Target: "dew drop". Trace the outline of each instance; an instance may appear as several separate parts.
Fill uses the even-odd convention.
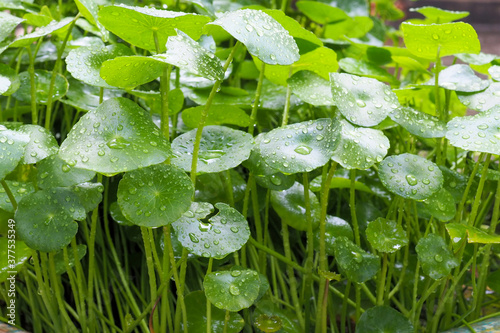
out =
[[[409,174],[407,175],[406,176],[406,180],[410,186],[414,186],[418,184],[418,180],[417,179],[414,175]]]
[[[313,149],[311,147],[303,145],[301,145],[296,148],[293,150],[297,153],[303,155],[309,155],[312,151]]]
[[[189,233],[189,237],[192,242],[195,243],[199,243],[199,239],[197,237],[194,233]]]
[[[229,293],[234,296],[236,296],[240,295],[240,291],[238,287],[236,285],[232,284],[229,287]]]

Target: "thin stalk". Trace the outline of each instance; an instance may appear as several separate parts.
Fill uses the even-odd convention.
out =
[[[484,186],[485,183],[487,178],[486,176],[488,171],[488,167],[491,159],[491,154],[486,154],[485,160],[478,187],[477,189],[475,198],[471,212],[468,219],[468,225],[473,227],[479,207]],[[473,178],[476,174],[472,173],[470,177]]]
[[[28,71],[30,78],[30,93],[31,97],[30,101],[32,117],[32,124],[38,124],[38,113],[37,104],[36,91],[35,72],[34,66],[36,55],[41,45],[42,38],[44,37],[40,37],[37,42],[34,52],[32,54],[30,46],[26,47],[29,60],[29,64]]]
[[[1,180],[0,182],[6,193],[15,212],[17,209],[17,202],[8,185],[5,180]]]
[[[146,258],[147,270],[148,270],[150,293],[150,298],[151,302],[155,302],[157,298],[157,290],[156,277],[151,246],[150,235],[147,227],[141,227],[141,231],[144,244],[144,250]],[[159,327],[158,314],[156,311],[153,316],[153,325],[155,328]]]
[[[196,177],[198,157],[202,135],[203,129],[205,125],[209,110],[214,98],[222,83],[223,79],[216,81],[211,91],[200,117],[199,125],[197,129],[196,134],[193,150],[191,170],[191,180],[193,184],[196,184]],[[226,72],[238,48],[241,43],[238,41],[231,52],[223,67],[224,74]]]
[[[53,100],[52,95],[54,90],[55,82],[57,75],[58,68],[60,67],[61,59],[68,40],[72,32],[73,27],[77,20],[80,16],[80,12],[78,14],[73,20],[70,25],[67,33],[60,48],[59,49],[57,54],[57,58],[53,69],[48,91],[46,112],[45,123],[45,128],[50,131],[51,127],[52,105]]]
[[[388,262],[388,258],[387,253],[383,253],[382,269],[380,275],[379,281],[376,283],[378,283],[377,294],[377,305],[384,305],[385,284],[386,274],[387,276]]]
[[[210,301],[207,296],[206,303],[206,319],[207,323],[206,330],[207,333],[211,333],[212,332],[211,315],[211,308],[212,306]],[[206,275],[210,274],[212,271],[213,261],[213,257],[209,258],[209,260]]]
[[[304,194],[306,214],[307,232],[307,256],[305,266],[307,273],[304,279],[304,287],[302,295],[302,302],[305,303],[304,318],[305,316],[305,331],[308,332],[310,331],[311,321],[310,317],[311,307],[311,301],[310,301],[312,281],[313,266],[314,256],[314,237],[312,224],[311,209],[309,190],[309,181],[307,173],[303,173],[303,178]]]
[[[288,124],[290,105],[291,93],[291,89],[289,84],[287,84],[287,88],[286,92],[285,103],[282,120],[282,122],[281,126],[285,126]],[[289,74],[289,78],[291,76],[292,72],[292,67],[290,66]],[[282,0],[285,2],[286,2],[286,0]]]
[[[257,114],[260,102],[260,99],[264,77],[265,69],[265,64],[266,63],[262,62],[256,90],[254,100],[250,117],[250,124],[248,128],[248,133],[253,135],[257,116]]]
[[[461,223],[463,211],[466,202],[468,197],[469,192],[474,180],[476,174],[479,169],[481,160],[484,156],[484,153],[481,153],[479,157],[477,162],[475,164],[471,174],[470,175],[468,182],[461,201],[460,202],[456,215],[455,220],[456,223]]]
[[[350,173],[350,178],[351,182],[350,185],[350,200],[349,204],[351,216],[351,220],[353,227],[356,245],[360,246],[360,236],[359,227],[357,219],[355,203],[355,192],[356,170],[352,169]]]

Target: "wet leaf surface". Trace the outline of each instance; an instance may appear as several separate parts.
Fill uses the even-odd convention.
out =
[[[85,209],[86,212],[90,212],[95,209],[102,200],[102,194],[104,190],[104,186],[100,183],[85,182],[77,185],[75,185],[70,188],[74,194],[76,194],[79,199],[80,203]]]
[[[451,239],[454,243],[458,243],[466,239],[468,243],[493,244],[500,244],[500,235],[495,234],[491,234],[481,229],[463,224],[457,223],[449,223],[445,225]]]
[[[376,65],[369,62],[352,58],[344,58],[339,60],[339,65],[342,70],[350,74],[362,76],[376,79],[382,81],[392,83],[396,83],[397,81],[391,74],[384,69]]]
[[[356,326],[356,333],[380,332],[389,333],[410,333],[414,332],[414,328],[410,321],[402,314],[391,307],[385,306],[376,306],[369,309],[362,314]]]
[[[232,129],[228,127],[211,125],[204,127],[199,152],[197,169],[198,173],[210,173],[228,170],[237,166],[249,157],[253,143],[253,139],[251,135],[242,131]],[[196,129],[179,136],[173,140],[172,145],[173,155],[172,164],[175,165],[188,172],[191,170],[192,156],[196,132]]]
[[[349,223],[344,220],[340,218],[335,216],[327,215],[326,218],[325,249],[328,255],[334,255],[334,243],[338,237],[345,237],[353,242],[354,238],[353,231]],[[315,246],[316,250],[319,251],[320,237],[320,229],[318,228],[314,230]]]
[[[26,19],[24,19],[20,18],[9,14],[9,13],[3,11],[1,12],[0,13],[0,42],[7,38],[16,27]]]
[[[74,185],[86,182],[94,178],[96,173],[93,171],[76,168],[71,166],[60,158],[58,154],[54,154],[37,163],[37,167],[38,171],[37,176],[37,183],[40,188],[65,187]]]
[[[423,214],[425,216],[432,216],[438,219],[438,220],[446,222],[454,218],[456,211],[455,198],[444,188],[440,189],[440,190],[421,202],[417,203],[417,207],[419,214]]]
[[[0,124],[0,179],[4,179],[10,172],[14,170],[23,157],[25,152],[25,148],[29,142],[30,138],[28,134],[8,129],[4,126]]]
[[[474,116],[458,117],[451,120],[447,125],[448,130],[446,136],[452,146],[471,151],[475,151],[496,154],[498,154],[500,150],[500,108],[496,107],[492,109],[478,114]]]
[[[24,264],[31,256],[32,251],[24,242],[20,240],[16,240],[15,246],[15,253],[9,252],[9,243],[7,237],[0,237],[0,283],[8,280],[6,279],[12,276],[12,272],[18,272],[22,268]],[[9,263],[9,259],[15,261]],[[15,258],[9,257],[9,254]]]
[[[485,111],[491,109],[500,104],[500,82],[491,82],[489,86],[486,90],[474,93],[463,93],[457,94],[460,101],[467,107],[474,110],[479,111]]]
[[[56,274],[60,275],[66,272],[68,266],[65,261],[63,252],[62,251],[58,251],[55,255],[54,257],[54,261],[56,270]],[[77,256],[79,261],[81,261],[85,256],[87,252],[87,246],[84,244],[78,244],[76,248]],[[74,267],[75,263],[75,258],[73,252],[73,250],[69,250],[68,255],[69,267]]]
[[[333,246],[336,260],[338,265],[345,274],[349,280],[360,283],[365,282],[372,278],[377,273],[380,268],[380,259],[378,256],[368,253],[347,238],[342,236],[337,238]]]
[[[191,203],[190,209],[183,214],[183,216],[172,224],[182,245],[190,252],[200,256],[221,259],[230,253],[239,250],[246,243],[250,236],[250,230],[247,221],[238,211],[226,204],[222,203],[215,204],[215,207],[218,211],[217,215],[209,217],[214,208],[210,203]]]
[[[72,17],[66,17],[59,21],[52,21],[47,25],[40,28],[30,33],[24,35],[18,38],[11,43],[8,47],[25,47],[30,45],[41,37],[47,36],[47,35],[59,32],[65,32],[69,27],[74,18]]]
[[[312,72],[306,71],[300,71],[292,76],[288,81],[290,88],[295,95],[305,102],[317,106],[324,106],[333,105],[333,100],[332,93],[329,81]]]
[[[426,113],[421,112],[409,107],[403,107],[392,110],[389,114],[389,117],[395,122],[405,128],[409,132],[417,136],[425,138],[435,138],[444,137],[446,132],[446,124],[437,118]]]
[[[480,77],[476,76],[470,66],[461,64],[456,64],[443,69],[439,74],[438,81],[438,85],[444,89],[467,93],[481,91],[487,88],[491,83],[487,80],[482,80]],[[434,86],[435,84],[435,78],[431,78],[425,85]]]
[[[121,98],[113,98],[102,103],[95,111],[91,111],[84,115],[72,129],[61,146],[59,156],[71,166],[106,174],[114,174],[133,170],[162,162],[170,156],[169,144],[160,134],[159,130],[145,111],[129,99]]]
[[[0,95],[9,96],[19,89],[20,85],[20,80],[15,70],[8,66],[0,63]]]
[[[53,73],[45,70],[37,69],[35,71],[35,91],[37,103],[46,104],[48,100],[49,87],[52,75]],[[31,102],[31,84],[28,72],[21,72],[19,75],[19,79],[21,84],[20,87],[13,95],[17,100],[25,102]],[[52,97],[53,101],[60,99],[66,94],[69,86],[68,82],[64,76],[58,73],[57,72]]]
[[[347,120],[359,126],[375,126],[384,120],[390,111],[400,107],[398,100],[396,96],[387,85],[374,79],[360,77],[348,74],[330,73],[330,79],[334,103]]]
[[[280,321],[281,327],[281,332],[286,333],[294,333],[300,331],[300,326],[297,319],[296,314],[289,309],[282,309],[276,304],[269,300],[262,300],[256,303],[256,308],[254,311],[254,316],[257,317],[261,315],[265,315],[269,318],[274,321]]]
[[[34,186],[32,183],[22,182],[17,181],[5,180],[17,203],[25,196],[34,192]],[[11,202],[3,186],[0,186],[0,208],[8,212],[14,213],[15,212]]]
[[[280,191],[271,191],[271,203],[273,208],[281,218],[282,222],[289,225],[295,229],[304,231],[307,230],[308,225],[306,215],[306,206],[304,192],[304,186],[296,181],[293,186],[286,190]],[[320,215],[320,206],[319,201],[314,193],[309,190],[309,197],[311,212],[311,221],[313,225],[313,229],[318,226]]]
[[[240,108],[230,105],[212,105],[208,112],[208,116],[206,119],[206,125],[220,125],[224,124],[235,125],[241,127],[249,126],[250,122],[250,118],[246,112]],[[189,108],[182,111],[182,119],[185,125],[191,128],[197,128],[203,111],[206,106],[196,106],[198,107]]]
[[[36,125],[31,125],[27,124],[20,127],[19,130],[24,133],[30,136],[30,142],[26,145],[25,150],[24,158],[22,160],[22,164],[33,164],[44,159],[49,156],[57,153],[59,148],[56,140],[50,131],[40,126]]]
[[[130,221],[137,225],[147,227],[158,227],[167,225],[179,219],[189,208],[191,204],[191,198],[194,194],[194,188],[190,179],[185,172],[175,167],[167,165],[159,164],[136,170],[126,173],[119,184],[117,193],[118,203],[124,216]]]
[[[406,154],[395,155],[387,157],[380,163],[379,170],[379,176],[382,183],[387,189],[394,193],[403,197],[418,200],[426,199],[441,189],[443,185],[443,177],[442,173],[436,164],[421,157],[416,155],[405,153]]]
[[[99,98],[100,88],[95,86],[88,85],[78,80],[73,78],[68,79],[69,84],[69,88],[65,98],[59,101],[76,108],[80,110],[87,111],[95,110],[99,105]],[[122,97],[124,93],[123,91],[114,89],[103,89],[103,101],[116,97]]]
[[[256,271],[247,269],[229,271],[213,272],[206,275],[203,283],[205,290],[206,297],[210,300],[215,307],[235,312],[251,306],[254,302],[258,295],[260,283],[259,276]]]
[[[71,190],[64,188],[55,188],[53,189],[41,190],[24,197],[19,203],[15,216],[17,234],[30,248],[45,252],[49,252],[59,250],[70,243],[71,239],[76,235],[78,228],[78,224],[73,220],[83,220],[86,216],[84,207],[80,204],[80,200]]]
[[[257,57],[262,61],[268,64],[290,65],[299,59],[299,50],[295,41],[288,31],[273,18],[262,11],[250,9],[239,10],[225,13],[216,20],[207,25],[208,31],[212,31],[214,25],[222,27],[227,32],[246,46],[249,53]]]
[[[435,234],[430,234],[420,239],[416,247],[416,251],[423,270],[425,274],[436,280],[440,279],[450,274],[451,270],[459,264],[444,241],[443,238]]]
[[[395,221],[389,220],[382,218],[378,218],[368,224],[366,231],[366,236],[372,247],[378,251],[386,253],[393,253],[399,250],[408,244],[408,241],[406,233],[401,226],[398,226]]]
[[[381,162],[386,155],[390,145],[389,140],[382,131],[374,129],[358,127],[352,125],[345,120],[341,120],[341,129],[339,143],[333,154],[332,159],[347,169],[367,169],[376,163]]]

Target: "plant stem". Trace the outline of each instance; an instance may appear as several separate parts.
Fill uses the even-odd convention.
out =
[[[17,202],[8,185],[5,180],[1,180],[0,182],[6,193],[9,199],[14,211],[18,210],[17,209]]]
[[[307,256],[305,266],[307,273],[304,279],[304,288],[302,296],[302,301],[305,306],[304,314],[305,320],[305,331],[308,332],[310,331],[311,321],[310,317],[311,305],[310,297],[311,295],[312,275],[313,271],[314,249],[314,242],[313,225],[311,213],[311,208],[309,190],[309,181],[307,173],[303,173],[303,178],[304,194],[306,214],[307,232]]]
[[[211,333],[212,332],[211,317],[211,306],[212,306],[210,301],[207,296],[206,303],[206,317],[207,322],[206,326],[207,330],[206,331],[207,333]],[[209,260],[206,275],[210,274],[212,272],[213,258],[209,258]]]
[[[287,87],[285,101],[284,109],[283,113],[282,122],[281,126],[285,126],[288,124],[290,105],[291,93],[291,89],[288,83],[287,82]],[[292,66],[290,66],[289,74],[289,78],[291,76],[292,72]],[[286,2],[286,0],[282,0],[285,2]]]
[[[211,91],[200,117],[200,121],[197,129],[196,134],[193,150],[191,170],[191,179],[193,184],[196,185],[196,177],[198,157],[202,135],[203,129],[205,125],[209,110],[214,98],[222,83],[223,79],[216,81]],[[241,43],[238,41],[231,52],[223,67],[224,74],[226,72],[238,48]]]
[[[144,250],[146,258],[146,261],[149,279],[150,295],[150,301],[155,302],[157,298],[157,290],[156,277],[153,260],[151,245],[150,237],[148,228],[144,227],[141,227],[141,231],[144,245]],[[153,319],[154,324],[153,325],[156,329],[159,325],[157,312],[155,311]]]
[[[250,117],[250,124],[248,128],[248,133],[253,135],[254,133],[255,126],[257,115],[258,110],[260,102],[260,99],[262,88],[264,78],[265,68],[265,64],[263,61],[262,63],[256,89],[254,100]]]
[[[168,140],[170,135],[169,131],[169,113],[168,96],[170,88],[170,74],[173,66],[169,64],[164,67],[160,82],[161,109],[161,131],[164,137]],[[161,52],[159,43],[157,30],[153,30],[153,37],[155,44],[156,53],[160,54]]]

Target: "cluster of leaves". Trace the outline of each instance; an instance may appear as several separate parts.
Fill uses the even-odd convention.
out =
[[[15,1],[0,2],[0,131],[0,283],[14,270],[24,282],[18,307],[25,317],[19,324],[36,332],[88,331],[251,332],[318,332],[350,330],[351,317],[358,332],[412,332],[420,329],[434,332],[481,318],[499,306],[500,236],[495,234],[500,208],[498,157],[500,150],[500,56],[481,53],[476,31],[469,24],[457,22],[468,14],[427,7],[415,9],[426,18],[405,21],[397,31],[384,23],[404,15],[390,0],[365,1],[297,1],[293,9],[283,0],[278,11],[276,1],[164,1],[163,6],[106,3],[99,7],[93,0],[77,0],[69,4],[47,2],[44,6]],[[16,264],[7,261],[9,219],[16,220]],[[0,293],[7,302],[7,285]]]

